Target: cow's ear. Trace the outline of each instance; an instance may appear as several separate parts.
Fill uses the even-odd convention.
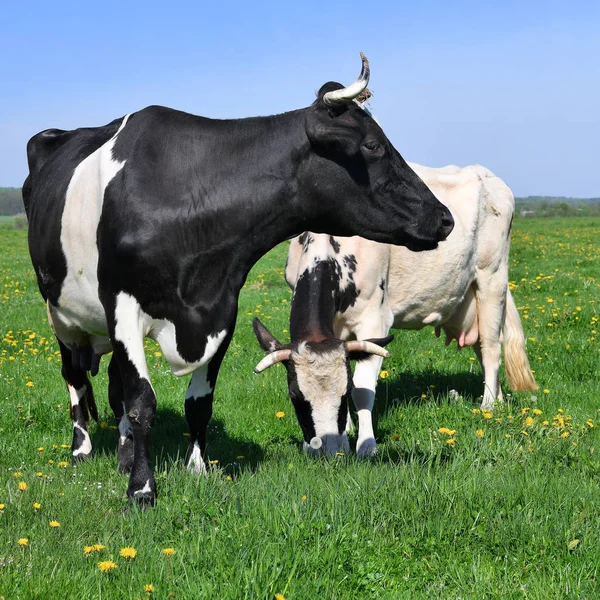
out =
[[[333,110],[317,103],[308,111],[305,124],[307,136],[314,150],[319,154],[333,153],[348,156],[354,156],[359,153],[362,137],[354,110],[345,107],[340,114],[339,109]]]
[[[352,350],[354,351],[349,351],[348,355],[349,359],[357,362],[371,358],[374,354],[373,352],[358,350]],[[377,345],[382,348],[388,344],[394,339],[394,335],[390,335],[383,338],[372,338],[364,341]]]
[[[282,348],[283,346],[267,329],[257,317],[253,321],[253,329],[260,346],[266,352],[273,352]]]

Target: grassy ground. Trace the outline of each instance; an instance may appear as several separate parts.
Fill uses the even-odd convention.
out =
[[[283,367],[278,366],[257,377],[251,371],[263,355],[251,333],[251,318],[258,314],[277,336],[286,340],[290,294],[281,277],[287,248],[277,247],[254,268],[243,291],[236,334],[221,371],[209,441],[213,469],[207,479],[189,475],[182,464],[187,438],[182,406],[187,380],[172,377],[153,342],[147,342],[147,354],[159,403],[152,443],[160,492],[157,507],[146,511],[129,508],[124,496],[128,478],[116,473],[116,433],[107,400],[106,359],[94,383],[102,422],[89,425],[97,458],[74,469],[70,464],[71,431],[66,390],[60,376],[59,357],[29,263],[25,232],[0,227],[0,399],[0,596],[7,598],[271,598],[280,593],[288,599],[325,598],[600,598],[599,382],[598,289],[600,282],[600,220],[582,219],[516,221],[513,239],[511,280],[528,339],[528,353],[541,389],[534,395],[516,394],[492,414],[477,411],[483,381],[472,352],[445,348],[431,330],[398,333],[378,389],[376,427],[381,454],[370,463],[352,457],[321,461],[305,459],[299,448],[301,437],[286,391]],[[121,557],[122,548],[135,548],[135,558]],[[112,561],[117,567],[102,572],[103,561]]]

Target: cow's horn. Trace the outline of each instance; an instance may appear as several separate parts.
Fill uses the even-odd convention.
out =
[[[329,106],[333,106],[350,102],[362,93],[366,88],[369,82],[370,70],[368,61],[364,54],[361,51],[362,69],[359,78],[351,85],[339,90],[336,90],[325,93],[323,97],[323,102]]]
[[[391,355],[386,349],[374,343],[369,341],[359,340],[354,340],[346,342],[346,348],[348,352],[356,351],[360,351],[365,352],[369,354],[374,354],[388,359]]]
[[[269,354],[262,359],[255,368],[254,371],[256,374],[260,373],[275,364],[289,359],[291,355],[291,349],[284,349],[275,351]]]

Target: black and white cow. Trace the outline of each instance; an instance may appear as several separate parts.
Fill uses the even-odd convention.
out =
[[[456,223],[453,233],[434,251],[416,254],[403,247],[382,244],[356,237],[340,238],[306,232],[290,243],[285,279],[294,290],[290,319],[291,346],[282,347],[258,321],[254,327],[263,350],[275,349],[256,368],[260,371],[283,359],[288,371],[289,392],[304,433],[305,442],[330,452],[347,447],[346,422],[348,398],[351,392],[358,415],[357,453],[367,457],[377,450],[372,425],[372,411],[377,381],[385,351],[371,346],[372,356],[352,352],[353,338],[374,338],[375,344],[386,345],[388,329],[419,329],[431,324],[438,335],[444,330],[447,345],[455,338],[459,349],[472,345],[483,369],[485,382],[482,409],[492,409],[495,401],[503,399],[498,379],[502,342],[504,346],[505,368],[509,383],[514,390],[537,390],[525,351],[525,340],[519,316],[508,286],[508,261],[514,198],[509,188],[488,170],[480,166],[435,169],[410,164],[441,201],[451,209]],[[352,358],[363,358],[356,365],[353,378],[349,370]]]
[[[453,217],[399,155],[375,121],[352,100],[368,85],[369,65],[363,56],[363,68],[358,81],[346,88],[334,82],[324,84],[312,106],[276,116],[230,120],[212,120],[154,105],[100,127],[67,131],[52,129],[38,133],[28,144],[29,175],[24,185],[24,201],[29,221],[29,247],[41,294],[46,299],[49,321],[59,341],[74,423],[73,459],[89,457],[92,451],[86,424],[88,408],[95,417],[95,404],[87,372],[96,373],[100,355],[114,351],[109,367],[109,399],[119,424],[119,468],[130,472],[128,498],[152,503],[156,497],[155,482],[148,454],[148,442],[157,404],[145,360],[143,341],[146,336],[158,342],[175,375],[193,374],[184,402],[190,433],[189,469],[204,473],[206,434],[219,367],[234,331],[239,291],[252,265],[274,245],[307,229],[339,235],[361,235],[382,242],[409,245],[416,249],[432,249],[452,231]]]

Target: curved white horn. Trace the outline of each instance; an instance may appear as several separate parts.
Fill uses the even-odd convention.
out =
[[[347,103],[351,101],[362,93],[366,88],[369,82],[370,70],[368,61],[364,54],[361,51],[362,68],[361,73],[357,81],[343,89],[331,91],[324,94],[323,101],[326,105],[331,106]]]
[[[356,351],[360,351],[380,356],[386,358],[391,357],[391,354],[384,348],[374,343],[369,341],[359,340],[355,340],[351,341],[347,341],[345,345],[348,352]]]
[[[291,355],[291,349],[286,349],[282,350],[278,350],[269,354],[262,359],[255,368],[254,371],[256,374],[260,373],[275,364],[289,359]]]

